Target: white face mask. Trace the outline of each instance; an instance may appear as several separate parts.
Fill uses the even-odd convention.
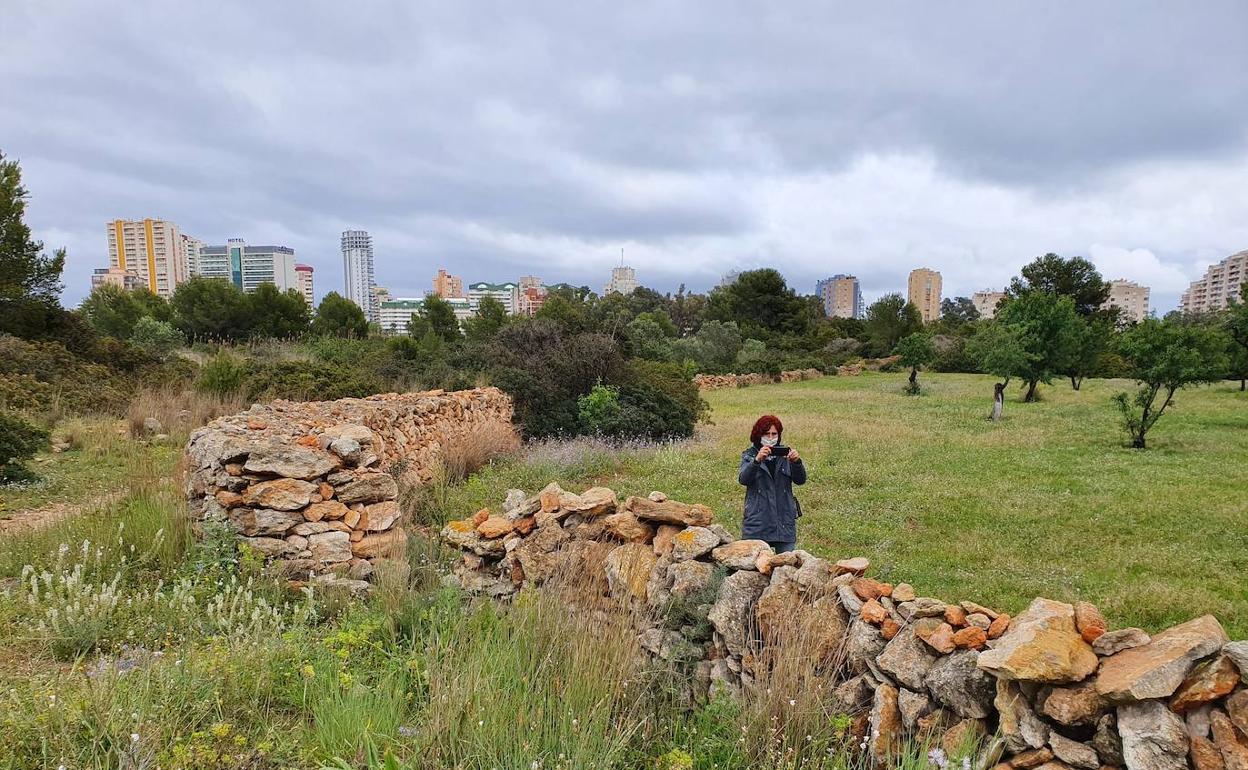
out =
[[[760,440],[763,446],[772,447],[778,444],[778,438],[768,437],[762,437]]]

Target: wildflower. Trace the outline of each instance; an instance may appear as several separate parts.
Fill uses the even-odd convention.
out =
[[[794,699],[789,699],[789,703],[790,707],[792,707],[796,705],[796,700]]]
[[[484,721],[483,720],[479,720],[478,723],[478,727],[483,727],[484,723]]]
[[[971,766],[971,761],[969,757],[964,757],[962,760],[962,770],[970,770]]]
[[[416,733],[416,728],[404,725],[399,727],[398,730],[399,736],[407,738],[415,737]]]
[[[928,753],[928,758],[932,763],[942,770],[947,767],[948,763],[947,757],[943,749],[939,747],[931,749]]]
[[[314,667],[310,664],[305,664],[301,669],[301,673],[304,678],[309,679],[315,678],[315,671]]]
[[[130,738],[132,743],[137,743],[140,739],[140,735],[137,733],[131,733]]]

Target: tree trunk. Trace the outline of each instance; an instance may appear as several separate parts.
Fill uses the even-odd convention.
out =
[[[917,376],[917,367],[912,367],[909,376],[909,382],[912,388],[916,386]]]
[[[1032,380],[1027,383],[1028,389],[1023,401],[1029,403],[1034,401],[1035,399],[1038,382],[1038,380]]]
[[[1240,391],[1243,392],[1246,390],[1246,386],[1248,386],[1248,379],[1241,378],[1241,384]]]
[[[1071,374],[1070,379],[1073,390],[1078,391],[1080,390],[1082,380],[1082,376],[1078,376]]]
[[[1006,383],[996,383],[994,386],[994,402],[990,418],[994,422],[1000,420],[1003,411],[1004,393]]]
[[[1133,438],[1132,448],[1146,449],[1145,435],[1143,431],[1139,431]]]

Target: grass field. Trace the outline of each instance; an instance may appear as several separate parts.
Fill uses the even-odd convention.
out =
[[[592,483],[610,486],[622,495],[661,490],[677,499],[711,505],[722,523],[738,532],[744,494],[734,476],[754,418],[774,412],[786,423],[785,441],[803,453],[811,479],[799,492],[805,515],[799,524],[799,546],[827,556],[867,555],[883,579],[911,582],[921,593],[948,599],[973,599],[1014,613],[1036,596],[1097,602],[1113,625],[1137,625],[1154,630],[1208,611],[1217,615],[1235,637],[1248,637],[1248,396],[1231,383],[1182,392],[1152,434],[1146,452],[1127,448],[1110,395],[1131,385],[1125,381],[1087,381],[1078,393],[1064,383],[1042,389],[1043,402],[1023,405],[1011,387],[1003,421],[995,425],[985,419],[991,403],[991,378],[973,375],[923,374],[924,395],[903,396],[904,374],[870,374],[707,393],[715,421],[693,442],[652,451],[550,452],[549,457],[495,465],[449,496],[446,515],[455,518],[499,503],[510,485],[531,492],[551,477],[574,491]]]

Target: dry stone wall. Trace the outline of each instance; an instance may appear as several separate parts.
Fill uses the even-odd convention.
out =
[[[278,401],[254,405],[246,412],[216,420],[193,433],[186,448],[187,470],[186,492],[194,518],[199,522],[219,522],[236,531],[239,541],[262,554],[292,578],[340,579],[362,589],[379,559],[403,556],[406,542],[397,477],[401,473],[410,484],[428,481],[446,448],[475,434],[498,436],[511,429],[512,405],[509,397],[494,387],[454,392],[434,391],[315,402]]]
[[[700,390],[711,390],[725,388],[739,388],[748,386],[781,382],[785,383],[818,378],[825,376],[819,369],[812,369],[784,371],[777,376],[757,373],[720,375],[700,374],[694,376],[694,382]]]
[[[718,688],[736,694],[757,684],[777,649],[792,643],[835,675],[829,708],[857,715],[856,733],[874,760],[884,764],[908,737],[931,741],[950,755],[970,737],[984,742],[976,767],[986,770],[1094,770],[1123,767],[1133,770],[1248,770],[1248,641],[1231,642],[1214,616],[1200,617],[1152,636],[1137,628],[1111,629],[1095,606],[1038,598],[1015,616],[970,601],[950,602],[920,595],[912,585],[873,580],[865,557],[831,561],[803,551],[776,554],[762,541],[733,539],[704,505],[679,503],[658,492],[621,501],[614,491],[599,486],[574,495],[553,483],[533,497],[512,489],[499,514],[485,510],[443,528],[442,539],[464,552],[450,580],[473,593],[505,598],[527,586],[558,590],[555,575],[578,575],[591,594],[617,607],[642,608],[638,643],[654,657],[692,661],[697,699]],[[670,621],[674,606],[683,614],[677,630]]]

